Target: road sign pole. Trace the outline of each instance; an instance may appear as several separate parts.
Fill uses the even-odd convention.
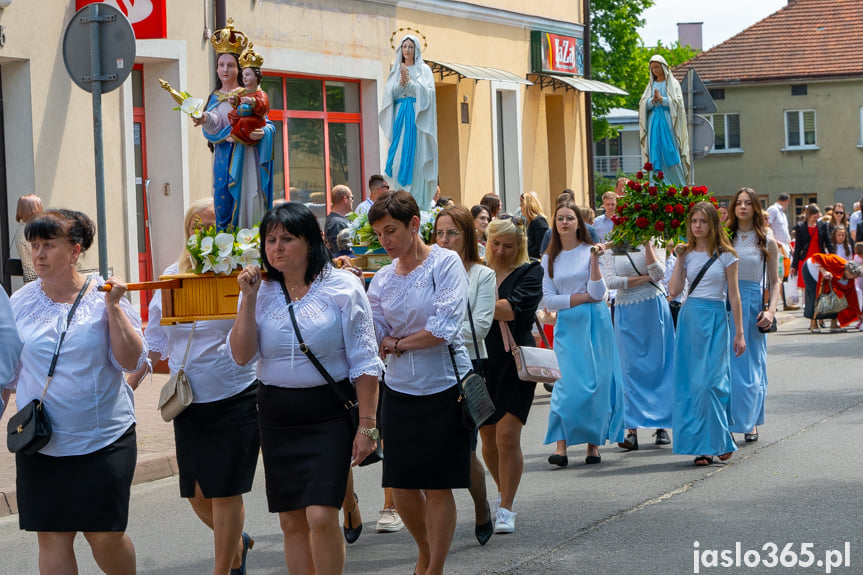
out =
[[[100,32],[99,3],[94,3],[89,6],[89,23],[91,56],[92,98],[94,135],[96,193],[99,267],[100,275],[104,278],[108,278],[107,229],[105,199],[103,137],[102,126],[102,108],[101,97],[102,93],[101,70]]]

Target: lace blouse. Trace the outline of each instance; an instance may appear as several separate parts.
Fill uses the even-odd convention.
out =
[[[105,281],[96,277],[89,292],[83,296],[69,326],[44,403],[53,427],[52,437],[40,453],[52,456],[68,456],[92,453],[114,442],[135,422],[133,392],[125,381],[122,368],[112,353],[104,294],[96,290],[93,284],[102,285]],[[11,302],[19,333],[24,344],[17,382],[16,402],[19,406],[41,397],[54,351],[71,305],[53,302],[42,290],[42,281],[38,278],[12,295]],[[142,340],[140,317],[126,298],[121,298],[120,307]],[[135,370],[144,365],[149,350],[144,342]]]
[[[754,229],[748,232],[737,231],[734,238],[733,244],[738,257],[738,277],[739,281],[763,282],[765,269],[764,266],[764,252],[758,244],[758,236]],[[774,241],[772,232],[769,228],[767,231],[767,243]]]
[[[312,283],[306,295],[293,303],[297,322],[304,341],[333,379],[339,381],[348,378],[353,382],[362,375],[381,376],[383,364],[378,356],[378,350],[369,303],[360,281],[348,271],[335,269],[328,265]],[[326,385],[326,380],[300,350],[282,289],[276,281],[263,281],[258,293],[255,312],[257,326],[258,350],[252,361],[257,360],[257,376],[263,384],[286,388],[308,388]],[[228,350],[231,359],[229,333],[227,340]]]
[[[545,272],[543,278],[543,292],[546,309],[550,311],[555,311],[570,308],[570,294],[588,293],[591,298],[598,301],[604,298],[608,292],[604,279],[596,281],[590,280],[590,245],[586,243],[580,243],[576,248],[561,252],[554,262],[555,278],[550,278],[548,272],[548,254],[544,254],[542,258],[542,266]]]
[[[609,250],[602,256],[603,276],[609,289],[617,289],[615,305],[628,305],[654,299],[657,295],[664,295],[664,292],[650,283],[646,283],[632,288],[628,287],[628,278],[645,274],[649,275],[651,283],[661,286],[665,275],[665,250],[661,248],[654,248],[656,260],[653,264],[647,265],[645,252],[643,246],[636,252],[628,252],[629,258],[625,255],[615,255]]]
[[[386,385],[396,391],[416,396],[429,395],[448,389],[456,383],[447,343],[453,346],[460,377],[464,377],[472,367],[463,343],[462,326],[466,316],[467,276],[461,260],[456,252],[433,245],[427,259],[407,275],[398,275],[395,271],[398,260],[380,270],[371,282],[368,293],[374,315],[375,326],[379,342],[386,336],[403,337],[424,330],[445,341],[433,347],[405,352],[398,358],[394,353],[387,356]]]
[[[226,337],[233,325],[233,320],[211,320],[197,322],[184,369],[193,391],[194,403],[208,403],[234,396],[250,385],[255,380],[255,364],[251,362],[245,366],[238,366],[227,352]],[[160,325],[162,314],[161,290],[155,292],[149,306],[149,319],[145,334],[148,347],[151,352],[161,353],[162,359],[168,359],[171,373],[176,374],[182,364],[193,323],[186,323],[166,326]],[[180,271],[176,263],[167,268],[163,274],[175,274]]]

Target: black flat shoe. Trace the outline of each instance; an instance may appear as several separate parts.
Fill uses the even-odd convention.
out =
[[[619,442],[618,446],[622,448],[631,451],[639,450],[637,434],[634,432],[628,432],[626,436],[624,442]]]
[[[490,508],[487,503],[487,508],[489,516],[488,521],[482,524],[477,524],[475,527],[475,536],[480,545],[483,546],[489,541],[494,531],[494,522],[491,515]]]
[[[667,445],[671,443],[671,440],[666,429],[661,428],[656,430],[655,437],[656,437],[655,442],[656,445]]]
[[[590,455],[585,457],[585,463],[588,464],[597,464],[601,462],[601,456],[599,455],[594,456]]]
[[[566,467],[568,464],[568,457],[565,455],[561,455],[556,453],[548,456],[548,463],[562,467]]]
[[[357,541],[361,534],[363,526],[361,522],[357,527],[353,527],[352,520],[352,515],[353,511],[349,512],[346,511],[345,514],[348,521],[348,527],[343,526],[344,536],[347,543],[352,544]],[[355,492],[354,495],[355,500],[358,508],[358,498]]]
[[[758,441],[758,434],[759,433],[756,432],[752,433],[748,433],[744,434],[744,436],[745,442],[749,443],[753,443]]]

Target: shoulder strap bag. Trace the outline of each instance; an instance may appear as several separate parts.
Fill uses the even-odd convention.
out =
[[[763,291],[762,300],[762,311],[758,316],[759,320],[762,312],[769,309],[770,291],[770,284],[769,279],[766,273],[766,256],[763,256],[762,293]],[[766,328],[758,327],[759,332],[764,333],[769,333],[776,332],[778,329],[776,319],[774,315],[771,325]]]
[[[161,413],[162,418],[166,422],[172,421],[177,416],[185,410],[193,401],[193,394],[191,386],[187,376],[184,371],[193,337],[197,326],[197,322],[193,322],[182,363],[177,373],[171,376],[168,382],[165,383],[161,389],[157,408]]]
[[[300,349],[325,380],[331,391],[342,404],[348,414],[355,434],[359,426],[359,415],[358,402],[353,386],[346,380],[346,385],[340,386],[332,377],[323,366],[304,341],[295,317],[294,304],[282,280],[277,280],[283,292],[287,305],[295,336],[300,345]],[[362,467],[381,461],[383,457],[381,438],[376,440],[376,449],[357,465]],[[348,389],[352,397],[344,391],[343,387]]]
[[[460,378],[456,362],[453,346],[448,343],[448,348],[456,379],[459,383],[458,387],[459,393],[459,401],[462,406],[462,415],[463,425],[468,429],[475,429],[479,427],[494,414],[495,410],[494,404],[490,397],[484,377],[484,372],[478,346],[470,304],[467,301],[467,306],[477,364],[480,374],[475,373],[472,369],[463,379]]]
[[[52,426],[43,404],[44,399],[53,377],[61,348],[75,312],[92,279],[89,275],[85,281],[67,315],[66,320],[54,351],[43,392],[39,400],[34,399],[22,408],[7,422],[7,447],[10,452],[15,453],[21,452],[26,455],[32,455],[37,453],[49,442],[52,435]]]
[[[560,379],[561,375],[555,352],[550,347],[541,325],[534,313],[534,323],[538,326],[545,348],[541,348],[526,346],[518,346],[513,337],[507,321],[499,320],[500,328],[503,339],[505,350],[511,352],[514,358],[519,379],[523,381],[542,383],[553,383]]]
[[[707,271],[718,258],[718,254],[714,253],[708,261],[704,265],[699,272],[694,280],[690,285],[688,292],[688,295],[692,296],[691,295]]]

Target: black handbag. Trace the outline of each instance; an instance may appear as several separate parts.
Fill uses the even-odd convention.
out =
[[[295,315],[291,298],[283,282],[279,281],[280,286],[286,300],[294,332],[301,350],[325,380],[332,392],[345,408],[350,418],[354,433],[356,433],[359,426],[359,416],[358,403],[355,390],[347,379],[337,383],[326,370],[303,340]],[[362,467],[383,461],[382,443],[380,437],[376,441],[376,449],[357,465]]]
[[[766,257],[764,257],[763,272],[763,296],[762,307],[763,311],[758,314],[758,316],[769,308],[770,290],[770,286],[769,279],[766,274]],[[758,331],[762,333],[772,333],[778,330],[777,322],[774,314],[774,316],[771,325],[765,328],[758,326]]]
[[[455,375],[459,385],[459,401],[462,406],[462,422],[466,428],[472,430],[481,426],[495,411],[495,406],[489,395],[483,373],[478,374],[471,370],[464,379],[460,379],[452,345],[450,344],[448,348]],[[483,372],[482,361],[479,352],[478,344],[474,327],[471,308],[469,303],[467,303],[468,312],[475,352],[477,357],[477,365],[480,371]]]
[[[34,399],[9,419],[7,426],[7,449],[14,454],[20,452],[26,455],[33,455],[37,453],[49,442],[52,435],[52,426],[43,403],[48,388],[52,380],[60,351],[74,313],[89,285],[92,279],[88,276],[68,314],[53,355],[46,382],[42,395],[39,400]]]

